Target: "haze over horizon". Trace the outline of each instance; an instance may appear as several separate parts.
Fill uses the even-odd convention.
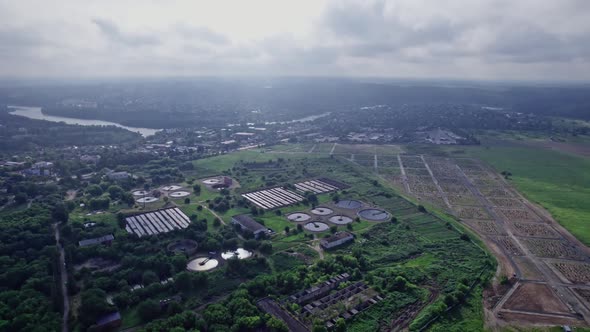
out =
[[[590,19],[590,2],[582,0],[551,1],[463,0],[436,1],[420,0],[372,1],[335,1],[327,0],[283,1],[111,1],[87,2],[68,0],[51,3],[33,0],[15,1],[0,0],[0,55],[2,59],[0,78],[66,77],[87,78],[117,77],[271,76],[389,77],[480,80],[538,80],[545,81],[590,80]]]

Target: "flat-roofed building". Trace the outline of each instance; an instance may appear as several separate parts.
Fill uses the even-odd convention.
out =
[[[122,322],[121,317],[118,311],[103,316],[99,319],[93,327],[93,331],[115,331],[121,326]]]
[[[248,215],[243,214],[241,215],[236,215],[232,217],[232,224],[235,224],[239,225],[242,231],[251,231],[257,239],[261,233],[265,233],[268,229],[266,227],[257,222]]]
[[[109,234],[104,236],[96,238],[82,240],[78,242],[80,247],[84,247],[98,244],[102,244],[104,243],[109,244],[114,240],[114,236],[111,234]]]
[[[351,234],[347,232],[338,232],[333,235],[329,237],[325,238],[320,241],[321,246],[326,249],[330,249],[343,244],[351,241],[354,240],[354,236]]]

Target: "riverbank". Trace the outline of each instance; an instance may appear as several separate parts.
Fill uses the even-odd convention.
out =
[[[44,114],[41,107],[21,106],[8,106],[10,114],[25,117],[32,119],[43,120],[54,122],[63,122],[67,124],[72,124],[88,126],[114,126],[138,133],[145,137],[151,136],[162,129],[157,129],[134,127],[125,126],[117,123],[107,121],[97,120],[82,119],[65,117],[48,115]]]

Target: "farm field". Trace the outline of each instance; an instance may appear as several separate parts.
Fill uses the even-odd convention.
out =
[[[590,159],[557,151],[528,146],[493,146],[488,148],[480,147],[470,147],[464,148],[466,155],[478,158],[493,166],[499,172],[506,170],[511,173],[510,182],[529,199],[547,209],[556,220],[581,241],[586,245],[590,245],[590,187]]]
[[[572,260],[582,261],[588,259],[588,249],[573,242],[552,226],[553,221],[541,212],[533,208],[500,179],[498,174],[475,159],[424,156],[420,159],[415,156],[405,155],[400,158],[403,166],[412,164],[412,169],[427,168],[430,176],[417,177],[406,172],[397,183],[406,183],[403,189],[419,199],[427,200],[441,207],[448,206],[450,212],[456,215],[481,236],[500,261],[501,270],[508,280],[516,281],[509,292],[500,292],[486,297],[499,301],[488,305],[498,319],[510,321],[525,321],[532,322],[540,315],[550,322],[553,312],[545,312],[537,307],[525,307],[529,301],[544,303],[559,309],[559,321],[576,324],[577,315],[589,315],[582,304],[567,286],[559,285],[559,276],[544,268],[551,258],[566,262]],[[561,268],[572,275],[580,272],[571,272],[574,268]],[[530,285],[528,278],[537,282]],[[563,267],[565,263],[561,263],[558,267]],[[440,198],[435,201],[432,197]]]

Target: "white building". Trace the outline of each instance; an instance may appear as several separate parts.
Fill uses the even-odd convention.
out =
[[[321,246],[325,249],[330,249],[345,243],[352,241],[355,237],[353,235],[347,232],[338,232],[333,235],[329,237],[325,238],[320,241]]]

